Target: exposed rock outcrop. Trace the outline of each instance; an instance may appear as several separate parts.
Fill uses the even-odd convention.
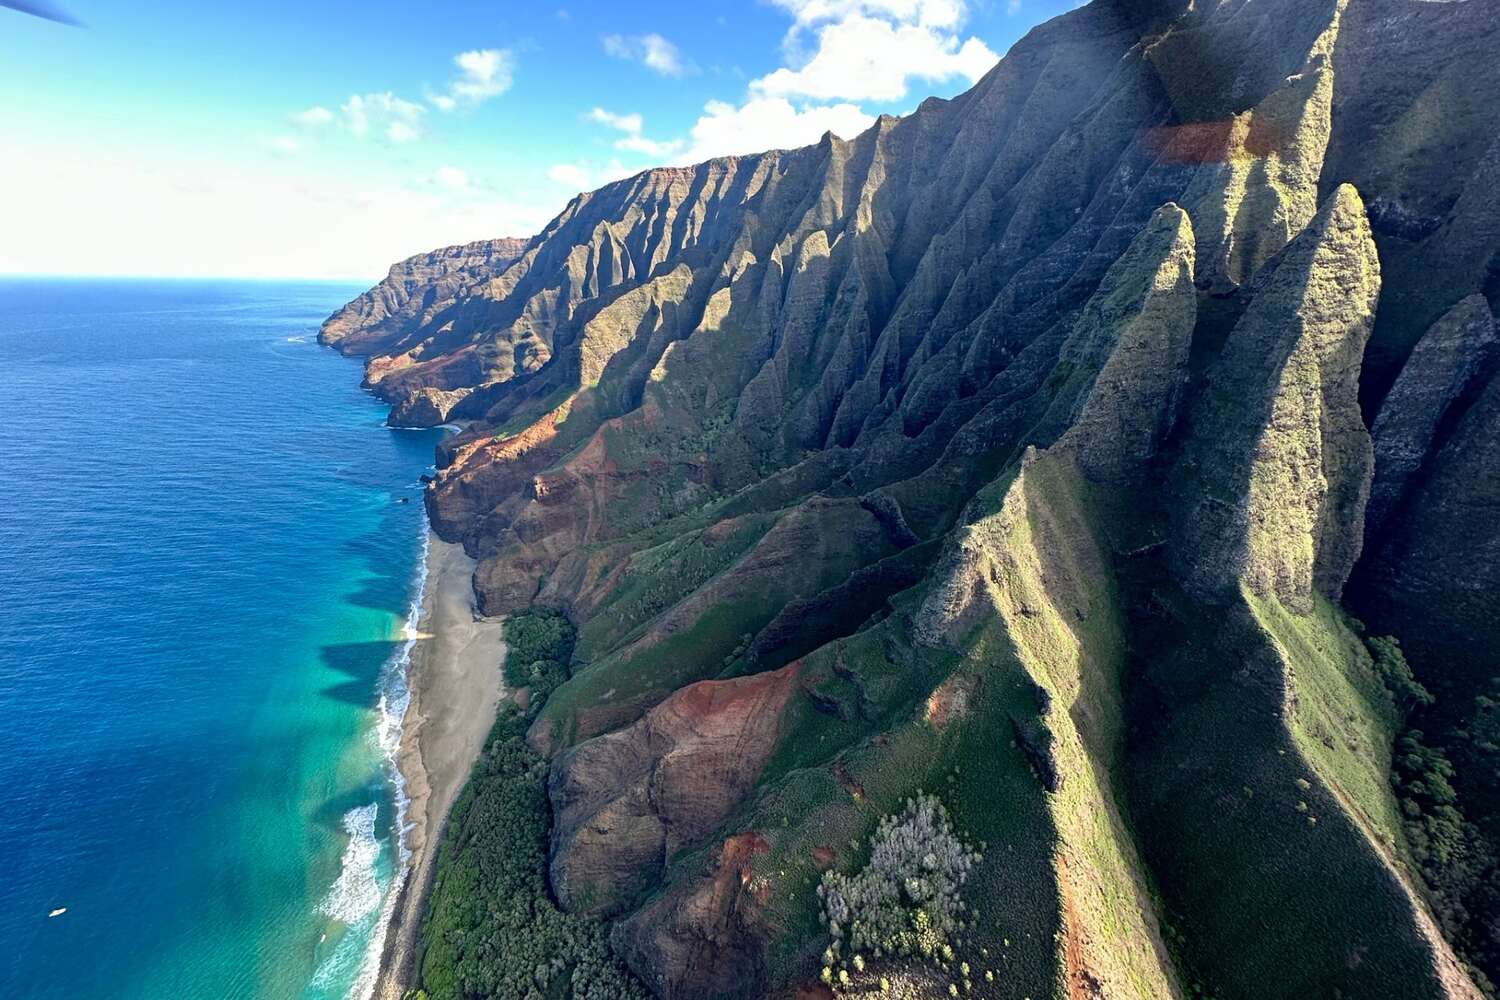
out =
[[[347,354],[365,355],[388,352],[406,336],[429,322],[432,307],[455,300],[460,293],[486,281],[521,255],[528,241],[521,238],[503,238],[453,246],[418,255],[392,265],[387,278],[339,310],[322,325],[320,341]]]
[[[712,833],[753,786],[777,741],[781,713],[795,689],[797,667],[790,666],[777,671],[728,681],[705,681],[683,688],[632,726],[586,741],[555,757],[549,789],[555,812],[550,879],[560,901],[571,910],[611,913],[631,901],[632,892],[654,885],[674,853]]]
[[[1064,362],[1094,376],[1060,443],[1076,451],[1080,467],[1093,479],[1112,483],[1135,476],[1154,455],[1176,420],[1176,410],[1187,380],[1187,363],[1197,307],[1193,284],[1195,258],[1192,226],[1187,213],[1173,204],[1159,210],[1127,251],[1111,269],[1083,313],[1062,353]]]
[[[1500,484],[1500,377],[1492,377],[1478,398],[1457,423],[1452,435],[1435,455],[1408,505],[1409,509],[1373,563],[1371,573],[1381,617],[1401,626],[1400,632],[1416,649],[1431,649],[1448,659],[1446,672],[1431,679],[1439,689],[1463,691],[1472,683],[1482,687],[1493,677],[1492,653],[1470,660],[1460,654],[1474,640],[1487,641],[1500,630]]]
[[[1177,473],[1174,560],[1184,585],[1203,600],[1224,600],[1241,584],[1306,611],[1315,592],[1337,599],[1362,548],[1365,506],[1373,472],[1373,450],[1358,404],[1358,372],[1379,296],[1379,263],[1362,202],[1352,187],[1343,186],[1329,199],[1317,217],[1255,284],[1244,316],[1235,327],[1191,417],[1191,437]]]
[[[759,902],[754,884],[755,861],[769,852],[767,841],[753,831],[728,837],[706,861],[704,877],[656,899],[616,926],[611,943],[656,995],[671,1000],[689,1000],[700,997],[754,996],[764,992],[771,977],[761,945],[768,929],[758,921]]]
[[[1198,282],[1207,289],[1220,292],[1244,284],[1311,221],[1317,210],[1318,182],[1331,129],[1333,74],[1326,55],[1327,43],[1320,38],[1311,64],[1250,111],[1232,116],[1227,122],[1186,129],[1169,148],[1174,155],[1187,155],[1183,142],[1212,143],[1195,151],[1213,165],[1199,173],[1182,198],[1198,217]]]
[[[1499,353],[1495,320],[1484,297],[1476,294],[1461,301],[1430,329],[1418,343],[1380,409],[1372,429],[1375,452],[1375,476],[1367,514],[1368,531],[1377,533],[1398,505],[1435,444],[1438,430],[1451,408],[1474,389],[1479,380],[1490,374]]]
[[[1173,204],[1160,209],[1109,272],[1083,311],[1062,351],[1061,369],[1073,388],[1068,429],[1053,451],[1072,458],[1090,478],[1119,482],[1140,474],[1170,427],[1173,405],[1183,385],[1196,304],[1192,283],[1194,255],[1193,230],[1185,212]],[[934,645],[961,644],[971,630],[993,620],[1016,556],[1007,538],[1023,530],[1028,514],[1024,481],[1037,452],[1029,449],[996,511],[965,526],[939,567],[914,627],[919,640]],[[1101,562],[1079,576],[1097,576],[1108,572]],[[1072,610],[1084,618],[1089,610],[1081,605]]]

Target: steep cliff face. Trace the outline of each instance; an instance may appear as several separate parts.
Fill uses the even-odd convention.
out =
[[[528,241],[521,238],[503,238],[445,248],[412,257],[393,265],[386,279],[338,311],[323,324],[319,341],[349,354],[370,355],[388,353],[405,336],[431,322],[429,309],[454,300],[471,286],[487,280],[520,256]]]
[[[474,585],[485,611],[561,607],[580,628],[572,674],[538,712],[529,740],[551,757],[552,889],[567,908],[611,917],[615,950],[662,997],[783,995],[815,979],[826,938],[811,885],[823,868],[857,864],[862,836],[909,794],[939,788],[960,826],[989,845],[971,878],[967,962],[1004,955],[1003,975],[971,984],[975,996],[1478,997],[1475,985],[1433,917],[1390,786],[1397,715],[1342,599],[1408,643],[1419,677],[1471,707],[1496,676],[1482,646],[1498,626],[1495,326],[1500,108],[1469,85],[1499,82],[1500,20],[1493,0],[1099,0],[1035,29],[969,92],[842,141],[645,173],[580,197],[525,247],[473,246],[415,258],[327,323],[324,339],[370,357],[369,380],[403,422],[467,422],[444,446],[427,500],[434,528],[480,558]]]
[[[1493,315],[1482,295],[1476,294],[1460,301],[1420,339],[1380,408],[1372,428],[1377,470],[1367,515],[1372,534],[1395,516],[1409,489],[1422,482],[1421,468],[1436,444],[1440,427],[1451,420],[1449,412],[1473,397],[1477,389],[1487,381],[1500,359],[1500,344]]]
[[[1174,520],[1174,557],[1185,586],[1202,600],[1234,595],[1240,584],[1307,612],[1315,592],[1337,600],[1363,544],[1364,511],[1373,469],[1373,450],[1358,407],[1358,377],[1379,293],[1379,264],[1362,202],[1351,186],[1341,186],[1286,251],[1262,269],[1249,303],[1215,363],[1190,420],[1190,439],[1178,468],[1184,500]]]

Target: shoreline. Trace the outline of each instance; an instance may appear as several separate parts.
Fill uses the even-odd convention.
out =
[[[441,541],[429,528],[424,556],[425,584],[406,671],[407,704],[402,719],[395,764],[400,777],[397,793],[404,798],[404,827],[400,835],[403,863],[388,916],[373,995],[378,1000],[399,1000],[412,983],[419,935],[435,861],[448,813],[476,763],[505,692],[503,677],[502,619],[479,617],[471,583],[475,563],[458,544]]]

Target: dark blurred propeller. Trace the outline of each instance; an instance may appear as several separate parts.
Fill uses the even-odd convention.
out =
[[[58,5],[41,0],[0,0],[0,7],[8,8],[23,13],[32,15],[62,24],[82,26],[81,21]]]

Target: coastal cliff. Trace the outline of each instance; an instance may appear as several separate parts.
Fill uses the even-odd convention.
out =
[[[525,741],[546,772],[548,886],[563,910],[606,926],[612,953],[658,998],[861,995],[892,983],[909,996],[1305,998],[1479,998],[1500,975],[1500,773],[1495,646],[1500,640],[1500,356],[1495,348],[1500,265],[1500,9],[1494,0],[1098,0],[1036,28],[969,92],[818,145],[648,171],[578,197],[539,234],[414,256],[324,324],[323,342],[368,358],[367,382],[402,424],[464,423],[441,447],[425,500],[434,530],[478,560],[473,584],[482,613],[560,610],[578,631],[559,684],[530,706]],[[965,872],[963,933],[935,963],[877,949],[849,959],[814,886],[872,862],[871,838],[920,793],[936,793],[956,829],[983,848]]]

